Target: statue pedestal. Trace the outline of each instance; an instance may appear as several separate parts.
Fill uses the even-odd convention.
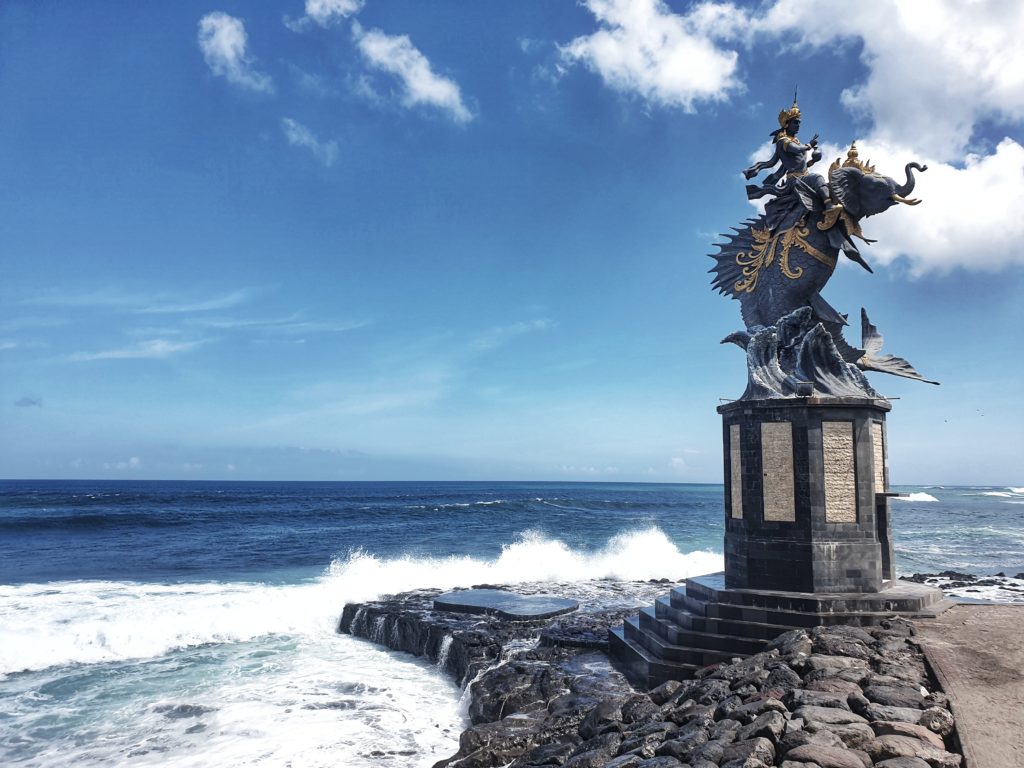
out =
[[[610,651],[633,681],[651,688],[668,679],[686,679],[701,667],[760,652],[772,638],[790,629],[839,624],[876,626],[897,615],[909,618],[934,617],[952,604],[939,589],[895,580],[886,462],[885,417],[891,406],[886,400],[858,397],[805,397],[736,401],[717,408],[723,418],[725,489],[725,572],[691,578],[609,634]]]
[[[879,592],[893,577],[893,556],[886,469],[885,416],[892,406],[881,399],[808,397],[733,402],[718,408],[723,418],[725,498],[725,587],[740,589],[775,590],[806,593]]]

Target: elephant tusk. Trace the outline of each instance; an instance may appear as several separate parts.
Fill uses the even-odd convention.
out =
[[[905,198],[897,194],[893,194],[891,198],[893,200],[896,202],[905,204],[913,206],[921,203],[922,201],[919,199],[911,199]]]

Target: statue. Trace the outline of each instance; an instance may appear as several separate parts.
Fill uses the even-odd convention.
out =
[[[861,309],[862,339],[860,348],[850,345],[841,334],[848,318],[828,304],[819,294],[835,269],[840,252],[871,272],[852,238],[870,243],[859,226],[862,218],[882,212],[896,204],[917,205],[921,201],[908,198],[915,186],[914,170],[924,172],[927,167],[912,161],[905,166],[905,183],[877,173],[873,165],[861,161],[854,143],[843,163],[839,158],[829,166],[827,179],[807,169],[821,158],[816,135],[805,145],[797,137],[802,119],[795,98],[792,107],[779,112],[779,129],[773,132],[775,148],[772,158],[755,164],[743,172],[747,180],[779,164],[761,186],[747,185],[748,199],[771,196],[764,215],[747,221],[716,248],[713,287],[739,301],[746,330],[731,334],[722,341],[736,343],[747,351],[749,385],[741,399],[751,399],[821,395],[880,398],[862,374],[868,369],[928,382],[905,359],[881,353],[882,337]]]

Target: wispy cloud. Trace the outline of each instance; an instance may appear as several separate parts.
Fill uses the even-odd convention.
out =
[[[251,299],[256,293],[253,289],[245,288],[203,299],[193,300],[126,292],[108,288],[89,292],[44,293],[22,299],[20,303],[26,305],[71,308],[93,308],[147,314],[172,314],[223,310],[237,306]]]
[[[163,359],[172,355],[192,350],[203,344],[206,340],[182,341],[173,341],[165,339],[150,339],[125,347],[97,352],[80,352],[72,354],[68,359],[75,362],[122,359]]]
[[[257,71],[254,67],[254,58],[247,52],[248,37],[242,20],[218,11],[204,16],[198,23],[198,44],[206,62],[214,74],[225,78],[231,83],[241,88],[257,92],[271,93],[274,89],[273,83],[269,75]]]
[[[42,399],[38,397],[28,396],[22,396],[14,402],[14,405],[19,408],[26,408],[37,407],[41,408],[43,405]]]
[[[330,167],[338,157],[338,146],[335,140],[321,141],[309,128],[290,118],[286,117],[281,120],[281,126],[289,145],[307,149],[326,167]]]
[[[188,325],[198,327],[222,330],[261,330],[288,335],[295,335],[307,333],[343,333],[371,325],[370,321],[335,322],[303,320],[298,312],[290,316],[282,318],[234,318],[226,317],[192,318],[187,321]]]
[[[365,30],[357,22],[353,22],[353,35],[359,49],[369,65],[397,77],[403,88],[403,101],[407,107],[424,105],[440,109],[456,122],[463,123],[471,121],[475,115],[464,105],[459,87],[454,81],[434,72],[428,59],[411,41],[407,35],[396,36],[388,35],[377,29]]]
[[[192,302],[185,302],[157,303],[137,309],[139,313],[156,314],[163,314],[186,313],[214,311],[235,307],[251,299],[254,292],[250,289],[241,289],[223,295]]]
[[[529,333],[547,330],[554,326],[550,319],[542,318],[529,321],[522,321],[507,325],[495,327],[486,331],[474,340],[471,345],[475,350],[490,350],[503,346],[518,337]]]
[[[121,461],[114,461],[104,462],[103,468],[107,470],[136,470],[142,467],[142,462],[139,456],[133,456],[128,459]]]

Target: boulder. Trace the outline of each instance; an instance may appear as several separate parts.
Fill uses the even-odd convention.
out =
[[[645,760],[637,764],[637,768],[680,768],[684,765],[674,758],[666,756],[660,756]]]
[[[798,629],[785,632],[777,637],[766,646],[766,650],[777,650],[781,656],[786,657],[807,656],[811,654],[812,648],[812,642],[806,631]]]
[[[848,749],[859,749],[875,737],[874,731],[868,725],[860,723],[821,723],[812,721],[805,724],[805,728],[812,733],[823,731],[828,731],[839,738]]]
[[[851,750],[812,744],[809,744],[795,748],[786,754],[786,760],[816,764],[823,768],[865,768],[863,762],[859,756]]]
[[[802,689],[796,689],[787,694],[784,702],[792,711],[804,706],[827,707],[850,710],[847,700],[848,692],[841,693]]]
[[[948,737],[953,731],[955,726],[954,719],[950,712],[946,709],[938,707],[931,707],[921,712],[918,722],[926,728],[942,737]]]
[[[840,694],[847,696],[854,693],[861,694],[861,687],[855,682],[835,677],[827,677],[819,679],[813,680],[805,685],[806,690],[811,691]]]
[[[877,721],[869,724],[877,736],[890,735],[908,736],[917,739],[938,749],[945,750],[945,745],[941,737],[924,726],[900,721]]]
[[[661,706],[671,699],[674,695],[682,686],[681,682],[674,680],[669,680],[649,692],[648,696],[656,705]]]
[[[912,737],[896,735],[882,735],[865,745],[865,749],[875,762],[879,762],[893,758],[902,757],[916,757],[925,761],[933,768],[960,768],[962,757],[934,747]]]
[[[869,701],[888,706],[915,708],[921,709],[925,698],[919,687],[908,685],[869,685],[864,690],[864,695]]]
[[[785,729],[786,721],[785,717],[778,711],[768,711],[757,717],[754,721],[738,730],[735,738],[739,741],[744,741],[760,737],[768,739],[774,743],[778,741]]]
[[[931,768],[927,762],[917,757],[896,757],[875,764],[875,768]]]
[[[602,733],[612,730],[618,731],[622,729],[622,699],[609,699],[602,701],[588,714],[579,727],[579,735],[586,740],[590,739]]]
[[[863,717],[849,710],[832,707],[812,706],[808,705],[798,708],[794,713],[797,717],[801,717],[809,722],[832,723],[836,724],[857,723],[867,725],[868,721]]]
[[[744,760],[751,757],[755,758],[767,765],[773,765],[775,758],[775,747],[771,741],[762,737],[735,742],[723,748],[722,763],[727,763],[732,760]]]

